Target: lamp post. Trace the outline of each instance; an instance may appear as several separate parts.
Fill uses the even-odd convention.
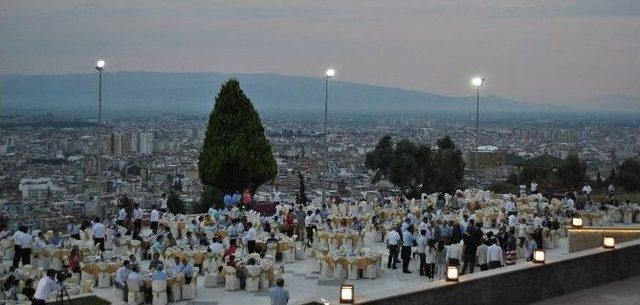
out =
[[[328,157],[329,153],[327,143],[327,127],[328,105],[328,86],[330,78],[334,77],[335,73],[335,70],[330,68],[326,70],[325,77],[325,101],[324,108],[323,131],[323,140],[324,150],[326,154],[324,162],[325,166],[324,167],[324,173],[328,172]],[[322,205],[326,204],[326,184],[322,183],[323,187],[322,188]]]
[[[104,60],[100,59],[95,63],[95,68],[98,72],[98,117],[96,134],[97,136],[97,147],[96,151],[97,157],[98,172],[102,171],[101,170],[101,137],[100,130],[101,132],[102,104],[102,72],[105,67],[106,63]]]
[[[479,150],[478,152],[479,144],[479,100],[480,88],[484,82],[484,78],[478,77],[474,77],[471,81],[472,85],[476,87],[476,107],[475,134],[476,132],[475,139],[475,151],[474,156],[475,170],[478,170],[478,156]]]

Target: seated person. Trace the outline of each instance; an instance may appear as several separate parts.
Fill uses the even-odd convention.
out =
[[[157,281],[164,281],[168,280],[168,276],[167,274],[164,270],[164,265],[161,263],[160,263],[155,266],[155,271],[152,273],[151,278],[152,280]]]
[[[221,256],[222,256],[225,254],[225,250],[223,244],[221,243],[220,242],[219,238],[215,237],[212,240],[212,242],[209,246],[209,248],[210,252],[218,254]]]
[[[162,235],[158,235],[160,236],[157,236],[156,241],[152,246],[151,248],[153,254],[163,254],[166,248],[165,247],[164,239]]]
[[[266,241],[267,243],[272,242],[276,242],[276,244],[279,240],[276,237],[275,233],[271,233],[269,238]]]
[[[189,263],[187,258],[182,258],[181,263],[182,267],[182,271],[185,275],[185,280],[186,284],[189,284],[191,282],[192,278],[194,275],[194,268],[191,263]]]
[[[149,270],[157,270],[158,266],[162,265],[163,264],[161,260],[160,261],[160,256],[158,253],[154,253],[149,265]]]

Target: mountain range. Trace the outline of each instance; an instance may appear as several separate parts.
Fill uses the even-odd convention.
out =
[[[325,83],[323,79],[310,77],[252,73],[242,74],[228,74],[212,72],[192,73],[160,72],[110,72],[103,74],[103,112],[105,116],[130,115],[154,115],[162,113],[178,113],[192,115],[208,115],[212,108],[215,96],[221,84],[231,77],[237,78],[246,94],[250,97],[257,109],[263,113],[321,113],[324,106]],[[52,113],[56,115],[91,116],[97,111],[97,75],[93,73],[80,74],[28,75],[0,75],[0,96],[4,113],[29,113],[33,114]],[[336,80],[331,80],[329,90],[329,112],[376,113],[438,113],[449,112],[475,113],[475,96],[465,97],[453,97],[412,90],[379,86]],[[566,107],[519,102],[491,96],[481,98],[481,111],[491,113],[530,113],[574,111]]]

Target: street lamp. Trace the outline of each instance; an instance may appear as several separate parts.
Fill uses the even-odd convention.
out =
[[[335,76],[335,70],[331,68],[326,70],[325,77],[325,98],[323,128],[323,135],[324,149],[326,154],[324,162],[325,165],[324,168],[325,173],[328,172],[328,155],[329,155],[327,143],[327,127],[328,105],[328,88],[329,80]],[[326,204],[326,186],[323,182],[322,195],[322,205]]]
[[[101,126],[102,108],[102,72],[106,65],[105,60],[100,59],[95,63],[95,68],[98,72],[98,113],[97,132],[96,130],[97,138],[97,147],[96,151],[97,155],[98,171],[102,170],[101,169],[101,137],[100,130]]]
[[[475,124],[476,122],[475,130],[476,128],[475,145],[475,152],[474,156],[475,170],[478,170],[478,156],[479,150],[478,152],[479,142],[479,100],[480,88],[484,82],[484,78],[480,77],[475,77],[471,79],[471,84],[476,87],[476,119]]]

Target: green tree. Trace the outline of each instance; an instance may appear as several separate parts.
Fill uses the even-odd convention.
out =
[[[295,203],[299,204],[306,205],[308,201],[308,199],[306,195],[306,189],[304,177],[301,172],[298,172],[299,185],[299,189],[296,199],[297,197],[297,202]]]
[[[615,183],[623,187],[627,191],[635,191],[640,190],[640,162],[635,158],[627,158],[618,167],[617,174],[615,177]]]
[[[214,108],[210,115],[202,149],[199,156],[199,173],[201,181],[204,185],[216,188],[225,193],[230,193],[248,187],[252,190],[258,189],[263,183],[274,178],[277,173],[277,165],[270,145],[264,133],[264,129],[259,117],[250,100],[243,92],[238,81],[233,78],[223,84],[215,100]]]
[[[373,171],[374,175],[371,182],[375,183],[387,177],[389,173],[389,166],[394,156],[393,142],[390,135],[386,135],[380,139],[375,148],[374,151],[367,153],[365,161],[365,164],[367,168]]]
[[[433,178],[434,190],[452,193],[461,186],[463,181],[465,164],[460,149],[456,147],[452,139],[448,136],[437,140],[437,145],[438,149],[434,157],[434,176]]]
[[[223,196],[221,192],[213,188],[205,185],[201,193],[200,200],[192,206],[191,211],[192,213],[197,214],[208,213],[209,208],[213,207],[219,209],[223,207]]]
[[[586,177],[586,164],[577,157],[577,155],[569,155],[558,169],[557,176],[561,183],[566,187],[572,188],[576,188],[581,187]]]
[[[183,201],[177,193],[173,191],[171,191],[168,196],[167,199],[167,205],[168,211],[172,213],[173,214],[184,214],[185,210],[185,205]]]
[[[365,166],[373,172],[372,182],[376,182],[382,179],[387,179],[400,188],[406,194],[416,197],[425,192],[427,193],[437,190],[450,192],[461,186],[464,175],[464,165],[461,152],[449,137],[438,140],[438,150],[434,153],[428,145],[417,145],[408,140],[402,140],[394,144],[390,136],[385,136],[378,143],[374,150],[366,155]]]

